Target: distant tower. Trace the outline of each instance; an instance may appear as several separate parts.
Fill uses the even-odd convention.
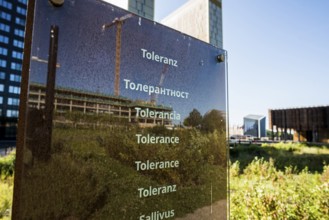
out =
[[[222,16],[222,0],[189,0],[188,2],[169,15],[160,22],[165,25],[187,34],[197,38],[213,45],[220,48],[223,48]]]

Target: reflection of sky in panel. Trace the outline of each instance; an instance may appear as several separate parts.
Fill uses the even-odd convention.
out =
[[[193,108],[197,109],[203,114],[209,110],[214,109],[225,111],[225,84],[224,63],[218,64],[215,58],[222,51],[195,39],[148,20],[135,16],[126,20],[122,29],[122,36],[120,90],[120,95],[132,99],[151,100],[147,92],[127,90],[123,79],[128,79],[134,82],[157,86],[159,83],[164,64],[142,58],[142,47],[157,54],[178,60],[178,67],[169,66],[164,78],[163,87],[175,90],[189,92],[189,98],[185,99],[162,95],[158,95],[158,104],[172,106],[174,110],[186,117]],[[116,33],[116,27],[111,27],[102,32],[102,24],[110,23],[116,18],[127,14],[127,12],[107,4],[93,0],[80,1],[68,0],[61,8],[54,8],[47,1],[39,0],[37,2],[33,39],[32,55],[44,59],[48,58],[49,38],[49,30],[51,25],[55,24],[59,26],[59,41],[58,62],[61,66],[57,70],[56,86],[85,90],[112,95],[114,90],[115,39]],[[33,61],[31,65],[31,82],[46,83],[47,64]]]

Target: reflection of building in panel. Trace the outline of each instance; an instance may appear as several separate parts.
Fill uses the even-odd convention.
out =
[[[222,4],[221,0],[190,0],[184,5],[169,15],[160,22],[165,25],[192,36],[209,43],[219,48],[223,48],[222,20]]]
[[[280,132],[284,134],[285,140],[288,134],[293,134],[293,140],[297,141],[320,142],[329,143],[329,106],[322,107],[318,107],[298,108],[287,109],[269,110],[269,115],[270,127],[273,131],[277,131],[277,135]]]
[[[172,113],[172,108],[159,105],[154,105],[141,101],[133,101],[127,98],[94,93],[64,88],[56,88],[56,91],[54,104],[55,112],[59,113],[76,112],[87,114],[95,115],[108,114],[109,116],[124,119],[131,123],[138,123],[140,126],[145,127],[159,125],[172,126],[172,120],[167,117],[162,118],[146,117],[141,118],[136,116],[136,108],[147,109],[154,111],[168,113]],[[43,109],[45,104],[45,99],[46,95],[45,90],[45,86],[38,84],[31,84],[29,94],[29,106],[32,108]]]
[[[249,115],[244,117],[244,135],[251,135],[255,137],[261,138],[262,137],[266,137],[266,121],[265,116],[253,115]]]

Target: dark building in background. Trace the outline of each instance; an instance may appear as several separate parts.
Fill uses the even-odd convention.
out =
[[[260,138],[262,137],[266,137],[266,121],[265,116],[255,115],[248,115],[244,117],[244,135],[249,135]]]
[[[0,0],[0,75],[0,140],[16,139],[16,132],[18,113],[20,87],[22,64],[24,43],[25,27],[25,22],[27,6],[27,0]]]
[[[289,109],[285,109],[269,110],[270,128],[274,131],[279,131],[285,135],[282,136],[287,137],[289,134],[293,135],[293,140],[297,141],[318,142],[329,143],[329,106],[325,106],[321,107],[295,108]]]

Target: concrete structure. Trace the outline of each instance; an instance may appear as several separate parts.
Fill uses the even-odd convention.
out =
[[[191,0],[162,20],[161,23],[165,25],[187,34],[220,48],[223,48],[222,20],[222,4],[221,0]]]
[[[170,127],[172,126],[172,120],[168,118],[163,119],[150,117],[146,118],[140,118],[136,117],[136,108],[148,109],[153,111],[170,113],[172,112],[172,108],[160,105],[153,105],[147,102],[135,101],[122,97],[112,96],[65,88],[56,88],[55,90],[54,111],[57,113],[78,112],[86,114],[98,115],[101,114],[107,114],[112,117],[125,119],[130,123],[137,123],[143,127],[151,127],[157,125],[162,125]],[[44,109],[45,104],[46,90],[44,85],[34,83],[30,85],[29,92],[29,108]]]
[[[154,20],[154,9],[155,5],[154,4],[154,0],[102,0],[117,6],[130,11],[134,13],[149,19]]]
[[[25,29],[25,21],[27,4],[27,0],[0,0],[0,78],[0,140],[7,139],[15,139],[17,123],[20,88],[22,64]]]
[[[255,115],[248,115],[244,117],[244,135],[249,135],[260,138],[262,137],[266,137],[266,120],[265,116]]]
[[[286,109],[269,110],[269,116],[270,128],[274,131],[283,133],[284,139],[287,139],[288,134],[293,135],[293,140],[297,141],[318,142],[329,143],[329,106],[325,106],[321,107],[296,108]]]

